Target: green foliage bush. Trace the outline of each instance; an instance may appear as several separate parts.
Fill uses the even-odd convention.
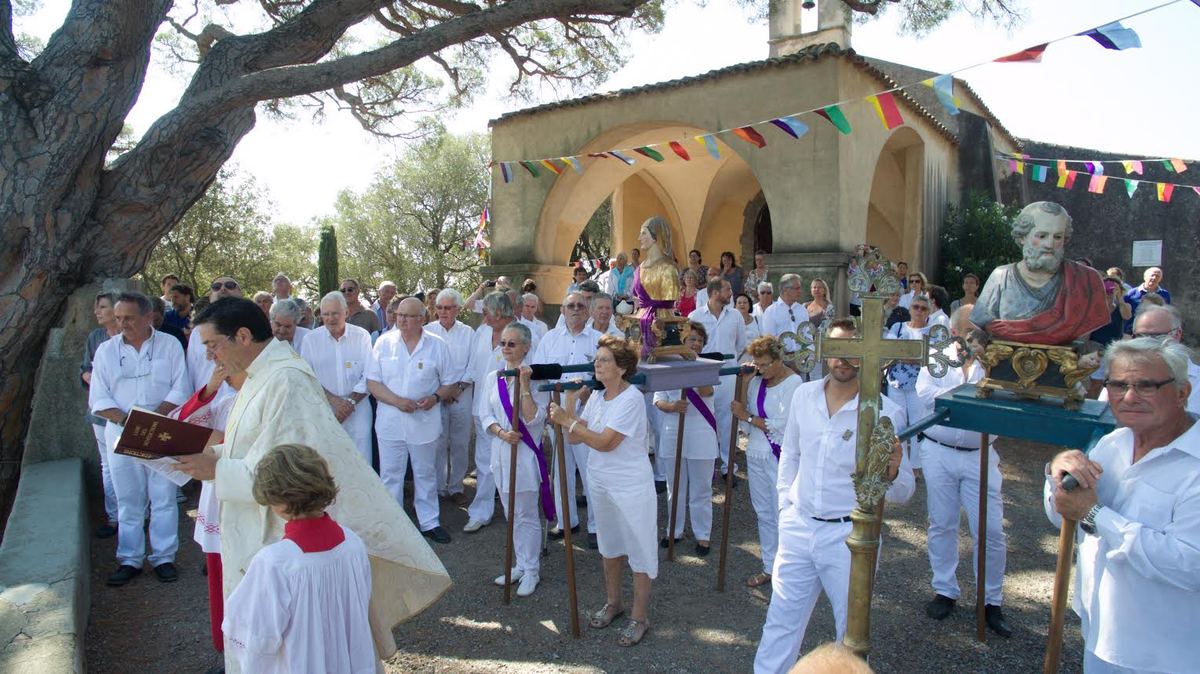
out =
[[[1020,259],[1021,250],[1011,237],[1011,224],[1020,210],[995,202],[983,193],[971,193],[963,205],[948,205],[940,245],[940,281],[954,299],[962,296],[962,279],[968,273],[975,273],[984,283],[995,267]]]

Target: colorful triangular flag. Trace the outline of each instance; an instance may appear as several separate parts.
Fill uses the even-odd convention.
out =
[[[1061,159],[1057,161],[1057,170],[1060,174],[1064,173],[1068,170],[1066,161]]]
[[[770,120],[771,123],[779,128],[793,138],[797,139],[807,133],[809,127],[794,116],[786,116],[779,118]]]
[[[891,130],[905,123],[896,105],[893,94],[889,92],[884,92],[866,97],[866,101],[870,102],[886,129]]]
[[[1180,159],[1176,158],[1169,160],[1171,165],[1174,169],[1176,173],[1182,173],[1187,170],[1187,166],[1185,162]]]
[[[689,161],[690,157],[685,148],[678,142],[674,141],[670,141],[668,145],[679,157],[685,161]]]
[[[652,159],[657,162],[662,162],[664,159],[663,155],[649,146],[644,146],[642,147],[634,148],[634,151],[647,157]]]
[[[636,160],[623,153],[619,151],[614,150],[608,152],[608,154],[618,159],[619,159],[627,165],[631,166],[636,163]]]
[[[511,163],[507,162],[500,162],[499,164],[504,184],[505,183],[510,183],[512,180],[512,174]]]
[[[1127,179],[1125,181],[1126,184],[1127,194],[1129,198],[1133,197],[1136,191],[1140,181],[1135,180]]]
[[[842,133],[847,135],[851,133],[851,125],[837,105],[831,105],[815,111],[815,113],[824,118],[831,123]]]
[[[752,125],[731,129],[736,136],[760,149],[766,146],[766,140]]]
[[[1090,37],[1106,49],[1115,50],[1121,50],[1133,48],[1138,48],[1142,46],[1139,37],[1135,31],[1124,27],[1117,21],[1079,34],[1077,35]]]
[[[1163,202],[1170,202],[1173,193],[1174,185],[1166,183],[1156,183],[1158,201]]]
[[[1100,174],[1093,174],[1089,181],[1088,191],[1092,193],[1103,193],[1104,188],[1107,181],[1108,177]]]
[[[552,171],[555,175],[559,175],[562,173],[563,169],[558,166],[553,160],[547,159],[543,159],[538,162],[547,168]]]
[[[1141,161],[1135,160],[1125,160],[1121,162],[1127,175],[1134,174],[1143,175],[1143,166]]]
[[[1035,181],[1044,183],[1047,179],[1048,169],[1046,166],[1040,165],[1033,165],[1032,172],[1032,176]]]
[[[576,173],[583,174],[583,169],[581,163],[578,159],[579,158],[571,156],[573,157],[560,157],[559,159],[566,164],[570,165]]]
[[[534,163],[526,160],[523,160],[519,162],[533,177],[540,177],[540,171]]]
[[[1035,46],[995,59],[994,62],[1040,62],[1042,55],[1048,46],[1048,42],[1040,45]]]
[[[719,160],[721,158],[719,148],[714,137],[710,134],[704,134],[706,135],[696,136],[694,139],[702,144],[712,158]]]
[[[939,101],[949,114],[954,115],[959,114],[959,105],[960,101],[953,94],[953,76],[949,74],[944,74],[921,82],[933,89]]]
[[[1075,180],[1076,172],[1068,170],[1064,172],[1059,172],[1056,186],[1060,188],[1071,189],[1073,186]]]

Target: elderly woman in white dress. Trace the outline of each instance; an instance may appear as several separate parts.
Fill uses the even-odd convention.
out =
[[[489,373],[481,389],[486,398],[481,415],[481,425],[492,438],[491,466],[506,514],[513,522],[514,565],[511,570],[511,580],[518,583],[517,597],[527,597],[535,591],[540,579],[540,559],[541,525],[538,519],[539,494],[545,484],[545,496],[549,497],[545,460],[539,443],[543,434],[548,393],[531,390],[530,369],[526,362],[532,339],[531,330],[525,325],[514,321],[503,330],[499,343],[506,364],[501,369],[519,371],[521,393],[519,407],[522,428],[512,429],[512,395],[515,383],[512,377],[500,378],[498,369]],[[513,512],[508,512],[512,453],[510,446],[518,442],[515,498]],[[553,499],[543,499],[543,507],[548,507],[548,516],[553,510]],[[496,585],[503,586],[506,578],[502,573],[494,581]]]
[[[591,615],[590,626],[597,629],[606,627],[625,612],[621,591],[623,566],[627,562],[634,575],[634,599],[630,622],[622,632],[618,644],[630,647],[640,642],[649,628],[647,616],[652,581],[658,571],[657,530],[657,503],[652,469],[647,456],[646,437],[646,407],[643,394],[629,382],[636,371],[639,352],[621,339],[606,335],[600,338],[594,361],[596,378],[605,388],[590,396],[578,419],[570,413],[580,395],[587,395],[588,389],[569,392],[564,407],[550,404],[550,419],[567,431],[568,441],[584,443],[592,449],[588,457],[589,486],[588,505],[595,510],[599,551],[603,559],[607,603]]]
[[[659,436],[658,455],[661,459],[667,482],[667,507],[675,511],[675,530],[666,535],[675,537],[676,543],[683,538],[685,519],[690,519],[693,535],[696,540],[695,553],[702,558],[710,552],[710,538],[712,522],[712,477],[718,450],[713,400],[714,386],[689,388],[687,398],[681,399],[681,390],[658,391],[654,393],[654,404],[662,414],[662,431]],[[684,498],[677,504],[674,490],[674,476],[680,416],[684,412],[683,441],[683,462],[680,467],[679,494]],[[689,335],[683,343],[698,353],[707,341],[707,332],[701,324],[691,322]],[[660,547],[667,548],[670,542],[665,536],[660,542]],[[671,510],[668,510],[666,526],[670,527]]]

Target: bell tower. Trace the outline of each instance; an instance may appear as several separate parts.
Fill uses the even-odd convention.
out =
[[[817,44],[835,43],[844,49],[851,47],[851,10],[840,0],[770,0],[769,27],[769,57],[785,56]]]

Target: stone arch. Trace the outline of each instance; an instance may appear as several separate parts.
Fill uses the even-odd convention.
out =
[[[866,241],[880,248],[884,255],[891,259],[908,261],[911,269],[920,269],[921,261],[919,255],[923,221],[923,186],[925,174],[925,142],[915,130],[905,126],[893,132],[881,149],[877,159],[871,183],[866,226]]]

